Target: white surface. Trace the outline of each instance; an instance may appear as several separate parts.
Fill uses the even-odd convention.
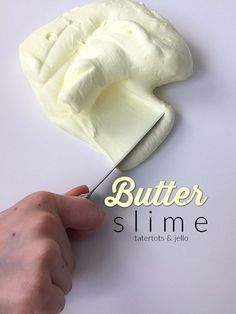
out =
[[[201,208],[195,208],[192,204],[184,208],[152,208],[158,226],[163,215],[182,216],[186,219],[186,233],[190,238],[190,242],[177,244],[159,243],[138,244],[133,241],[133,208],[124,210],[117,208],[107,211],[107,222],[103,229],[96,235],[75,245],[75,251],[78,265],[74,278],[74,287],[67,299],[65,314],[87,313],[92,314],[144,314],[174,314],[234,314],[236,310],[235,288],[236,276],[236,263],[235,242],[236,238],[235,183],[236,168],[235,163],[236,152],[235,141],[236,126],[235,119],[236,112],[235,101],[235,2],[231,0],[187,1],[175,2],[168,0],[145,1],[172,22],[190,44],[194,58],[195,72],[191,79],[185,82],[166,87],[159,92],[159,96],[173,105],[178,115],[174,131],[162,147],[143,165],[129,173],[136,181],[138,186],[153,186],[161,180],[176,180],[179,186],[191,186],[198,183],[209,197],[207,204]],[[51,125],[37,103],[19,67],[17,47],[29,32],[68,9],[85,2],[48,0],[34,1],[4,1],[2,3],[0,63],[2,73],[1,78],[0,153],[0,205],[3,210],[30,192],[41,189],[62,192],[81,183],[94,184],[110,166],[109,161],[78,140]],[[193,232],[193,219],[203,215],[209,220],[208,232],[204,234]],[[121,234],[114,234],[112,218],[120,215],[127,218],[126,231]],[[102,199],[110,192],[111,182],[118,174],[117,173],[98,191]],[[148,209],[143,208],[139,210],[145,218]],[[145,233],[146,225],[143,219],[141,232]],[[155,234],[162,233],[155,228]]]

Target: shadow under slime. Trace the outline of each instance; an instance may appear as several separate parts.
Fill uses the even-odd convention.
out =
[[[198,79],[204,77],[207,72],[207,67],[204,61],[205,60],[203,51],[202,51],[194,44],[188,40],[188,45],[190,49],[192,55],[193,61],[193,73],[190,79],[193,80]]]
[[[113,223],[114,217],[119,216],[124,209],[116,208],[106,208],[104,204],[104,195],[111,195],[111,184],[105,184],[103,183],[101,187],[101,195],[98,190],[91,198],[96,204],[105,209],[105,221],[103,225],[100,229],[89,236],[73,244],[73,249],[77,265],[73,276],[74,282],[74,286],[73,291],[76,291],[81,299],[88,300],[86,299],[93,300],[90,298],[97,298],[102,295],[108,295],[109,292],[114,293],[114,290],[119,289],[125,284],[126,272],[126,266],[129,262],[124,253],[125,247],[124,242],[126,244],[129,231],[127,228],[125,233],[118,234],[113,231]],[[119,172],[115,172],[108,180],[113,182],[120,174]]]

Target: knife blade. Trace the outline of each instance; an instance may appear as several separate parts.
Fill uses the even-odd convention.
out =
[[[152,126],[149,126],[145,132],[129,149],[124,155],[114,166],[99,182],[89,193],[84,196],[86,199],[90,199],[92,195],[103,182],[110,176],[121,163],[138,145],[143,139],[159,122],[163,117],[165,113],[162,113],[162,115],[157,117],[151,125]]]

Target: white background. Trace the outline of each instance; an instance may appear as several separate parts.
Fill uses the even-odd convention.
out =
[[[210,200],[200,209],[192,204],[184,208],[152,208],[155,222],[154,235],[162,234],[161,221],[165,215],[182,216],[185,220],[185,235],[189,236],[189,243],[138,243],[134,241],[133,216],[134,209],[106,209],[107,214],[106,223],[99,233],[74,245],[77,262],[77,269],[74,275],[74,287],[67,299],[65,314],[87,313],[92,314],[158,314],[235,314],[236,310],[236,199],[235,186],[236,164],[236,148],[235,144],[236,128],[235,80],[236,74],[235,14],[236,6],[234,0],[202,0],[194,1],[146,0],[145,3],[169,19],[189,43],[194,57],[194,74],[188,81],[165,87],[158,91],[158,96],[173,105],[177,113],[175,128],[169,138],[151,158],[138,168],[125,174],[132,176],[140,187],[154,186],[161,180],[176,180],[179,186],[192,186],[198,183]],[[69,9],[86,2],[69,0],[14,1],[4,0],[1,4],[0,34],[1,38],[0,59],[1,76],[0,135],[0,207],[4,209],[31,192],[38,190],[48,190],[61,193],[82,183],[95,184],[112,165],[106,158],[83,143],[53,126],[42,111],[22,74],[18,59],[18,44],[33,30]],[[202,235],[194,231],[194,218],[204,215],[208,220],[208,231]],[[101,205],[105,196],[109,194],[113,180],[121,174],[117,172],[98,190]],[[120,215],[126,219],[125,230],[121,235],[113,232],[113,218]],[[147,234],[148,209],[141,208],[140,234]]]

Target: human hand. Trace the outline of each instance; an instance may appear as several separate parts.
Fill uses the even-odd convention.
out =
[[[59,313],[63,310],[65,303],[65,295],[72,289],[72,282],[71,278],[74,267],[74,260],[70,243],[69,238],[77,239],[85,235],[98,228],[102,223],[104,219],[104,212],[89,200],[77,197],[82,194],[88,193],[88,189],[85,185],[72,190],[64,195],[60,195],[47,192],[37,192],[28,196],[10,208],[0,213],[0,314],[54,314]]]

